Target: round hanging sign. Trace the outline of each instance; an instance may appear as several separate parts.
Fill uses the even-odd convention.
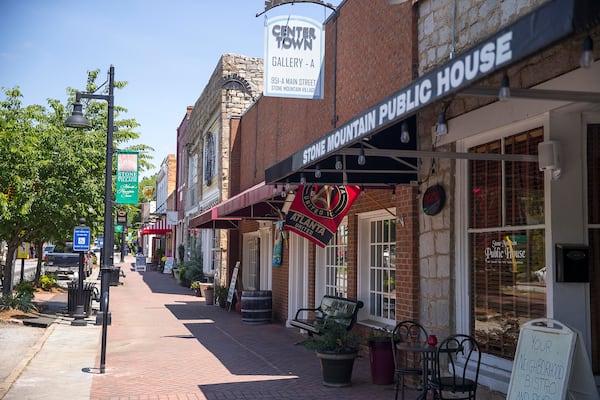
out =
[[[442,209],[445,203],[445,191],[441,185],[436,185],[428,188],[425,192],[422,201],[422,205],[424,213],[432,216],[438,214]]]

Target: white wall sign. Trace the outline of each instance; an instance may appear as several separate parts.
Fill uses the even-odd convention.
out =
[[[280,16],[267,20],[265,28],[265,49],[264,86],[265,96],[322,99],[323,95],[323,86],[324,30],[322,24],[312,19],[299,16]]]

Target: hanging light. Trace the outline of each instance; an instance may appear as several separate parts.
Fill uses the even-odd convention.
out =
[[[335,167],[336,170],[342,170],[343,166],[341,158],[341,156],[336,156]]]
[[[315,170],[315,178],[319,179],[320,177],[321,179],[322,173],[320,169],[320,167],[317,163]]]
[[[436,134],[439,136],[445,135],[448,133],[448,129],[446,117],[444,112],[443,112],[438,115],[438,120],[436,128]]]
[[[593,42],[592,38],[588,35],[583,41],[582,52],[580,59],[580,66],[583,68],[590,68],[594,60],[592,50],[593,52]]]
[[[392,190],[391,199],[394,200],[396,200],[396,187],[394,186],[393,185]]]
[[[306,178],[304,173],[301,173],[300,176],[300,184],[305,185],[306,183]]]
[[[408,129],[408,125],[406,121],[403,121],[401,125],[401,134],[400,139],[401,143],[406,144],[410,142],[410,134]]]
[[[285,187],[284,185],[285,191],[289,191],[291,186],[290,185],[289,180],[286,180]]]
[[[357,161],[358,165],[362,166],[366,164],[366,160],[364,148],[363,149],[362,143],[361,145],[358,158]],[[336,168],[337,170],[337,167]]]
[[[509,100],[511,96],[509,84],[509,79],[507,75],[508,74],[504,74],[501,81],[501,85],[498,96],[499,101],[507,101]]]

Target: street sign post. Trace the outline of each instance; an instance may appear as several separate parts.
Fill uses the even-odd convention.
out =
[[[73,241],[73,251],[79,251],[86,252],[90,250],[90,241],[91,233],[89,227],[84,227],[80,226],[74,228]]]

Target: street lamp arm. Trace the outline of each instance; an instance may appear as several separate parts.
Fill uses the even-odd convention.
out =
[[[91,99],[104,100],[110,103],[113,100],[111,95],[104,95],[94,94],[83,92],[76,92],[76,100],[77,102],[81,100],[82,98],[85,99]]]

